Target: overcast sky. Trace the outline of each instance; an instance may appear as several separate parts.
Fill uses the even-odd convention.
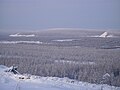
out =
[[[92,28],[99,29],[120,29],[120,0],[0,0],[0,29],[29,29],[37,29],[56,28],[84,28],[88,29]]]

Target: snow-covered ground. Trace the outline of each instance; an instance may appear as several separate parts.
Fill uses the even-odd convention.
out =
[[[58,40],[53,40],[51,41],[63,42],[68,41],[66,42],[71,41],[76,40],[74,39],[60,39]]]
[[[97,63],[89,61],[87,62],[81,62],[75,61],[63,60],[56,60],[53,62],[58,63],[63,63],[76,64],[89,65],[95,65]]]
[[[0,43],[7,44],[13,44],[22,43],[35,44],[42,44],[44,42],[36,41],[0,41]]]
[[[11,37],[35,37],[35,35],[33,34],[26,35],[17,33],[15,34],[8,35]]]
[[[94,36],[87,36],[90,37],[95,37],[106,38],[106,37],[109,38],[116,38],[117,36],[110,35],[106,36],[96,35]]]
[[[16,75],[10,72],[4,72],[9,69],[8,67],[1,65],[0,66],[0,90],[120,90],[120,87],[117,87],[105,85],[100,85],[92,84],[84,82],[81,82],[66,78],[65,76],[65,78],[51,77],[44,77],[29,75],[24,75],[16,74]],[[20,79],[22,77],[25,79]]]
[[[112,38],[117,36],[112,35],[107,32],[105,32],[100,35],[90,36],[91,37],[98,37],[102,38],[111,37]]]

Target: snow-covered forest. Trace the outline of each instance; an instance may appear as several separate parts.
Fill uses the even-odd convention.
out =
[[[52,32],[53,31],[49,32],[43,33],[45,32],[37,33],[33,33],[37,36],[33,37],[9,37],[9,34],[3,37],[1,37],[0,50],[0,64],[8,66],[18,66],[18,70],[21,74],[25,73],[42,76],[47,76],[58,77],[62,78],[67,77],[71,79],[92,83],[102,84],[106,84],[114,86],[120,86],[120,74],[119,76],[120,68],[120,57],[119,52],[120,54],[120,48],[119,50],[120,42],[119,35],[117,32],[116,34],[112,33],[111,34],[118,37],[110,37],[106,38],[98,37],[90,37],[88,36],[99,35],[102,33],[100,32],[81,32],[77,31],[73,33],[72,31],[67,32],[65,31],[61,32],[59,36],[60,31]],[[4,42],[9,40],[13,42],[17,40],[17,42],[21,40],[25,42],[14,43],[2,43],[4,40]],[[31,40],[36,40],[43,43],[26,43]],[[65,41],[55,41],[58,40],[63,40],[61,39],[65,39]],[[74,38],[69,41],[68,42],[68,38],[70,40],[70,38]],[[75,34],[79,35],[80,36],[75,36]],[[107,75],[107,78],[103,77]],[[67,37],[67,42],[66,40]]]
[[[14,74],[11,70],[14,68],[12,67],[8,67],[1,65],[0,66],[0,90],[120,90],[120,87],[116,87],[107,85],[106,84],[102,84],[96,85],[98,84],[92,84],[84,82],[77,81],[72,79],[70,79],[66,77],[62,78],[54,77],[45,77],[30,75],[26,74],[22,75],[18,73],[19,74]]]

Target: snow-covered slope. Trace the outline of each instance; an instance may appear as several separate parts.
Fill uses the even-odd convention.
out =
[[[117,37],[109,34],[107,33],[109,32],[105,32],[100,35],[90,36],[93,37],[98,37],[102,38],[111,37]]]
[[[82,82],[77,81],[70,79],[66,78],[50,77],[44,77],[36,76],[28,75],[24,75],[16,74],[16,75],[10,72],[4,72],[10,68],[8,68],[2,65],[0,65],[0,90],[120,90],[120,87],[117,87],[105,85],[99,85],[93,84]]]
[[[108,36],[108,34],[109,33],[105,32],[98,37],[104,37],[104,38]]]

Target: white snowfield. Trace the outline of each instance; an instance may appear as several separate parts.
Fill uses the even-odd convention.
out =
[[[104,38],[108,36],[108,32],[105,32],[98,37],[104,37]]]
[[[5,44],[17,44],[22,43],[35,44],[43,44],[43,42],[37,41],[0,41],[0,43]]]
[[[67,40],[67,42],[75,40],[76,39],[61,39],[59,40],[51,40],[53,41],[62,42],[66,42]]]
[[[105,85],[100,85],[92,84],[84,82],[81,82],[74,80],[66,78],[50,77],[44,77],[29,75],[21,75],[16,74],[16,75],[10,72],[6,72],[4,71],[8,69],[9,68],[2,65],[0,65],[0,90],[120,90],[120,87],[116,87],[107,85],[103,84]],[[25,78],[23,79],[20,78]]]
[[[9,35],[11,37],[35,37],[35,35],[34,34],[26,35],[21,34],[18,33]]]
[[[80,62],[74,61],[62,60],[56,60],[53,62],[58,63],[63,63],[76,64],[89,65],[95,65],[97,63],[93,62],[89,62],[91,61],[85,62]]]

